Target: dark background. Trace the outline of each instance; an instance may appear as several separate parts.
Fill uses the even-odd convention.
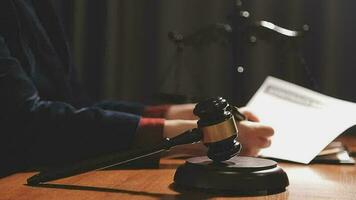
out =
[[[243,1],[242,9],[250,11],[250,21],[266,20],[289,29],[301,30],[304,24],[308,24],[310,29],[300,43],[301,52],[305,59],[308,67],[302,66],[294,50],[286,49],[283,43],[257,37],[257,42],[253,44],[246,40],[222,45],[219,42],[197,47],[185,47],[179,55],[176,47],[167,37],[168,31],[176,31],[187,35],[214,23],[230,23],[233,18],[235,1],[231,0],[153,0],[149,1],[129,0],[61,0],[54,3],[62,20],[72,48],[75,62],[81,79],[90,96],[96,99],[120,99],[153,103],[158,103],[163,98],[158,98],[157,94],[162,93],[178,94],[196,99],[218,95],[227,97],[237,104],[244,105],[267,76],[272,75],[335,97],[356,102],[356,94],[354,87],[356,57],[354,53],[356,49],[356,29],[354,25],[356,2],[351,0],[302,0],[294,1],[272,0],[255,0]],[[238,73],[235,60],[244,66],[244,73]],[[237,46],[239,53],[232,53],[233,45]]]

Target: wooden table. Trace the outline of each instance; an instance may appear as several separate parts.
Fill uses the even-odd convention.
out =
[[[246,197],[226,196],[216,195],[193,191],[178,192],[173,188],[172,183],[175,170],[180,164],[184,163],[184,159],[167,156],[161,160],[160,169],[123,169],[96,171],[67,178],[34,187],[25,185],[27,178],[36,173],[20,173],[0,179],[0,200],[26,200],[30,199],[41,200],[67,200],[116,199],[188,199],[269,199],[277,200],[288,199],[304,200],[309,199],[352,200],[356,200],[356,165],[348,165],[314,164],[306,165],[287,163],[278,163],[287,173],[289,177],[290,184],[286,191],[282,193],[266,196]],[[356,150],[356,138],[352,137],[341,138],[351,148]]]

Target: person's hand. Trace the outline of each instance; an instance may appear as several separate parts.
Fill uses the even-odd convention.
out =
[[[191,103],[189,104],[183,104],[171,105],[167,111],[165,115],[165,118],[168,119],[175,119],[192,120],[196,120],[199,118],[193,114],[193,110],[196,104]]]
[[[260,150],[260,149],[268,147],[271,145],[271,138],[274,133],[274,131],[272,127],[259,123],[258,117],[248,110],[249,109],[245,107],[238,110],[246,116],[247,120],[241,121],[237,124],[238,128],[238,140],[242,145],[242,150],[240,155],[249,156],[257,156]]]
[[[248,121],[257,122],[259,122],[260,121],[258,117],[253,113],[250,111],[248,107],[242,107],[238,109],[240,113],[241,113],[245,116]]]
[[[163,137],[166,138],[172,138],[190,129],[196,128],[197,126],[197,121],[195,120],[165,120],[164,124],[163,133]]]
[[[239,109],[239,111],[246,116],[247,120],[242,121],[237,123],[238,133],[238,140],[242,145],[242,150],[240,155],[249,156],[257,156],[260,149],[265,148],[270,146],[271,142],[271,136],[275,133],[272,127],[259,123],[258,117],[251,112],[245,107]],[[170,111],[167,118],[174,119],[179,119],[177,120],[165,120],[164,131],[163,132],[164,137],[172,138],[187,130],[192,129],[198,127],[196,122],[197,117],[193,114],[193,110],[196,104],[183,104],[181,105],[175,105],[171,106]],[[192,120],[181,120],[183,119],[194,119]]]
[[[257,156],[261,148],[266,148],[270,146],[271,144],[271,137],[274,133],[274,131],[272,127],[265,125],[262,124],[258,122],[244,121],[242,121],[238,123],[238,140],[242,145],[242,150],[240,154],[240,155],[251,156]]]
[[[193,111],[195,107],[196,103],[191,103],[187,104],[175,104],[170,106],[167,111],[165,115],[165,119],[169,119],[170,120],[174,119],[191,120],[198,120],[199,118],[193,114]],[[246,116],[247,120],[257,122],[259,121],[258,117],[251,112],[249,111],[247,107],[241,107],[243,108],[239,108],[239,111]]]

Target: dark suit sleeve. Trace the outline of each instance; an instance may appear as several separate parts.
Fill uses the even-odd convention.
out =
[[[41,99],[35,86],[24,71],[16,58],[11,57],[10,53],[3,38],[0,37],[0,105],[1,149],[2,165],[5,163],[30,166],[45,165],[55,165],[62,164],[88,158],[106,153],[128,149],[133,142],[140,117],[136,115],[102,109],[96,106],[77,109],[69,104],[63,102],[45,101]]]
[[[107,110],[113,110],[123,112],[130,113],[138,115],[142,115],[142,114],[144,111],[145,106],[139,103],[123,101],[105,101],[95,104],[95,106]]]

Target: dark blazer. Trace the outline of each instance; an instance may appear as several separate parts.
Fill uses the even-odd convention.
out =
[[[124,102],[106,102],[84,106],[80,93],[76,86],[76,81],[66,41],[58,19],[50,2],[45,0],[0,0],[0,7],[0,140],[0,177],[16,171],[44,165],[59,165],[115,151],[125,150],[130,147],[134,139],[139,120],[139,115],[143,109],[142,105]]]

